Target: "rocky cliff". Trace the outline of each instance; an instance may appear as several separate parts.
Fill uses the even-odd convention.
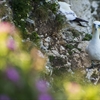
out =
[[[85,49],[88,43],[88,41],[84,41],[84,38],[86,34],[91,34],[92,30],[92,24],[94,20],[99,20],[100,16],[100,14],[98,14],[99,10],[100,2],[95,0],[64,0],[70,4],[72,9],[74,10],[78,17],[82,18],[89,21],[87,27],[83,27],[79,26],[75,23],[70,24],[67,22],[66,21],[66,25],[62,30],[58,31],[57,30],[56,25],[58,25],[62,23],[58,23],[53,19],[55,19],[55,15],[51,15],[49,16],[49,20],[43,21],[37,20],[39,19],[34,18],[33,23],[35,20],[35,25],[30,25],[28,28],[32,30],[36,29],[35,30],[37,31],[40,38],[40,47],[42,51],[46,54],[47,54],[48,58],[47,66],[47,70],[51,72],[52,70],[49,68],[55,68],[59,69],[63,67],[66,71],[66,72],[70,72],[72,73],[76,70],[78,70],[84,74],[85,74],[88,79],[91,80],[92,75],[95,73],[95,70],[87,71],[85,69],[91,65],[91,61],[85,51]],[[13,15],[14,13],[11,8],[8,4],[8,2],[4,1],[4,2],[0,4],[0,9],[1,7],[5,9],[1,16],[2,20],[10,21],[13,23],[12,18],[13,20]],[[28,21],[28,23],[32,24],[32,21]],[[95,82],[99,81],[95,79],[94,79]],[[31,28],[34,26],[34,29]],[[97,77],[98,79],[98,74]],[[86,40],[88,40],[87,38]],[[31,15],[32,17],[32,14]]]

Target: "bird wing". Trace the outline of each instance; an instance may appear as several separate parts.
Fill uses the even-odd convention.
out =
[[[65,11],[65,15],[67,18],[67,19],[71,21],[72,20],[76,19],[77,16],[76,15],[72,10],[68,11]]]
[[[67,19],[71,21],[72,20],[76,19],[77,15],[74,13],[75,12],[71,10],[70,5],[64,2],[59,2],[60,8],[59,10],[65,15]]]
[[[68,11],[60,7],[60,9],[59,10],[65,15],[67,19],[71,21],[72,20],[76,19],[77,16],[76,15],[72,10]]]

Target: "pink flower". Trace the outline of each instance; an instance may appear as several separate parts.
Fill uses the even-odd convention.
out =
[[[14,34],[15,29],[14,25],[10,24],[12,23],[6,22],[1,22],[0,25],[0,33],[5,33]]]
[[[15,50],[16,49],[16,45],[14,39],[10,37],[7,41],[7,47],[11,50]]]

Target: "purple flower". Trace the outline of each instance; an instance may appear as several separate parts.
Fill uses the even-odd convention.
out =
[[[36,86],[38,90],[39,91],[43,93],[47,92],[48,90],[47,82],[43,80],[39,80],[36,82]]]
[[[6,69],[6,74],[8,78],[9,79],[14,82],[18,82],[20,78],[19,74],[18,74],[17,70],[11,67],[10,67]]]
[[[16,47],[15,42],[12,37],[10,37],[7,42],[7,47],[11,50],[15,50]]]
[[[8,96],[4,95],[0,95],[0,100],[10,100],[10,98]]]
[[[48,94],[42,94],[39,96],[39,100],[52,100],[52,97]]]

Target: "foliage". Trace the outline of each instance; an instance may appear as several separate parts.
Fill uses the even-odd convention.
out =
[[[60,57],[53,56],[49,56],[49,60],[51,64],[52,67],[59,66],[67,62],[66,61],[66,60]]]
[[[26,48],[22,42],[20,37],[19,36],[19,31],[11,24],[7,22],[1,22],[0,25],[0,62],[0,100],[37,100],[43,100],[40,98],[46,98],[44,97],[51,98],[51,97],[49,94],[49,89],[47,86],[46,81],[39,77],[39,75],[44,69],[45,64],[46,60],[46,57],[36,48],[32,48],[29,53]],[[45,90],[42,90],[42,88],[44,89],[45,87]],[[41,85],[42,83],[42,87]]]
[[[89,41],[91,38],[92,40],[92,38],[91,34],[86,34],[84,38],[82,39],[85,40]]]
[[[55,26],[57,26],[56,29],[57,30],[61,30],[66,24],[65,20],[66,20],[64,16],[60,14],[56,14],[55,22]]]
[[[72,54],[72,49],[76,47],[75,46],[71,44],[67,44],[66,47],[67,50],[68,48],[68,52],[71,56]]]
[[[13,13],[13,18],[15,25],[21,29],[22,30],[22,34],[23,38],[27,38],[27,35],[25,34],[27,34],[25,29],[26,25],[26,19],[28,16],[31,9],[32,9],[31,6],[30,2],[32,1],[28,0],[19,0],[21,1],[15,0],[11,0],[10,3]]]
[[[21,1],[15,0],[10,0],[9,3],[12,9],[13,13],[13,20],[15,24],[22,32],[21,33],[21,37],[22,35],[23,39],[27,39],[28,38],[35,43],[36,41],[36,44],[38,40],[39,41],[38,35],[39,33],[34,29],[37,28],[37,29],[38,30],[39,30],[38,28],[40,28],[36,26],[39,26],[39,24],[45,21],[45,23],[48,22],[50,22],[48,23],[52,25],[51,26],[52,30],[54,30],[58,32],[58,30],[59,30],[63,27],[65,23],[64,18],[62,15],[58,14],[57,13],[59,5],[56,3],[52,1],[51,3],[51,1],[47,2],[44,0],[24,0],[26,1],[22,0]],[[28,25],[26,20],[27,18],[31,18],[34,22],[35,23],[37,24],[33,26],[31,26],[31,30],[29,25]],[[35,36],[34,34],[35,32]]]
[[[42,24],[42,21],[44,23],[49,22],[47,23],[52,25],[49,27],[51,27],[53,31],[54,33],[54,31],[58,33],[58,31],[62,29],[65,25],[65,19],[66,21],[65,17],[66,16],[64,16],[59,13],[58,12],[59,5],[55,2],[51,1],[47,2],[44,0],[43,1],[39,0],[35,0],[33,6],[34,10],[33,8],[34,15],[33,13],[35,20],[36,18],[38,22],[39,20]]]
[[[58,5],[57,4],[53,2],[54,3],[48,2],[47,2],[44,0],[34,0],[33,3],[34,3],[33,6],[33,11],[36,18],[40,18],[38,19],[40,20],[44,21],[42,20],[47,20],[51,11],[52,15],[53,13],[56,14]]]
[[[55,100],[58,100],[59,97],[61,100],[99,100],[100,96],[100,89],[99,91],[100,84],[96,85],[94,85],[86,80],[86,79],[82,73],[83,72],[76,72],[72,73],[72,74],[68,72],[68,68],[62,67],[64,68],[58,68],[60,69],[54,68],[54,71],[52,75],[53,80],[51,84],[52,84],[53,88],[53,91],[55,91],[54,98],[55,96]]]

